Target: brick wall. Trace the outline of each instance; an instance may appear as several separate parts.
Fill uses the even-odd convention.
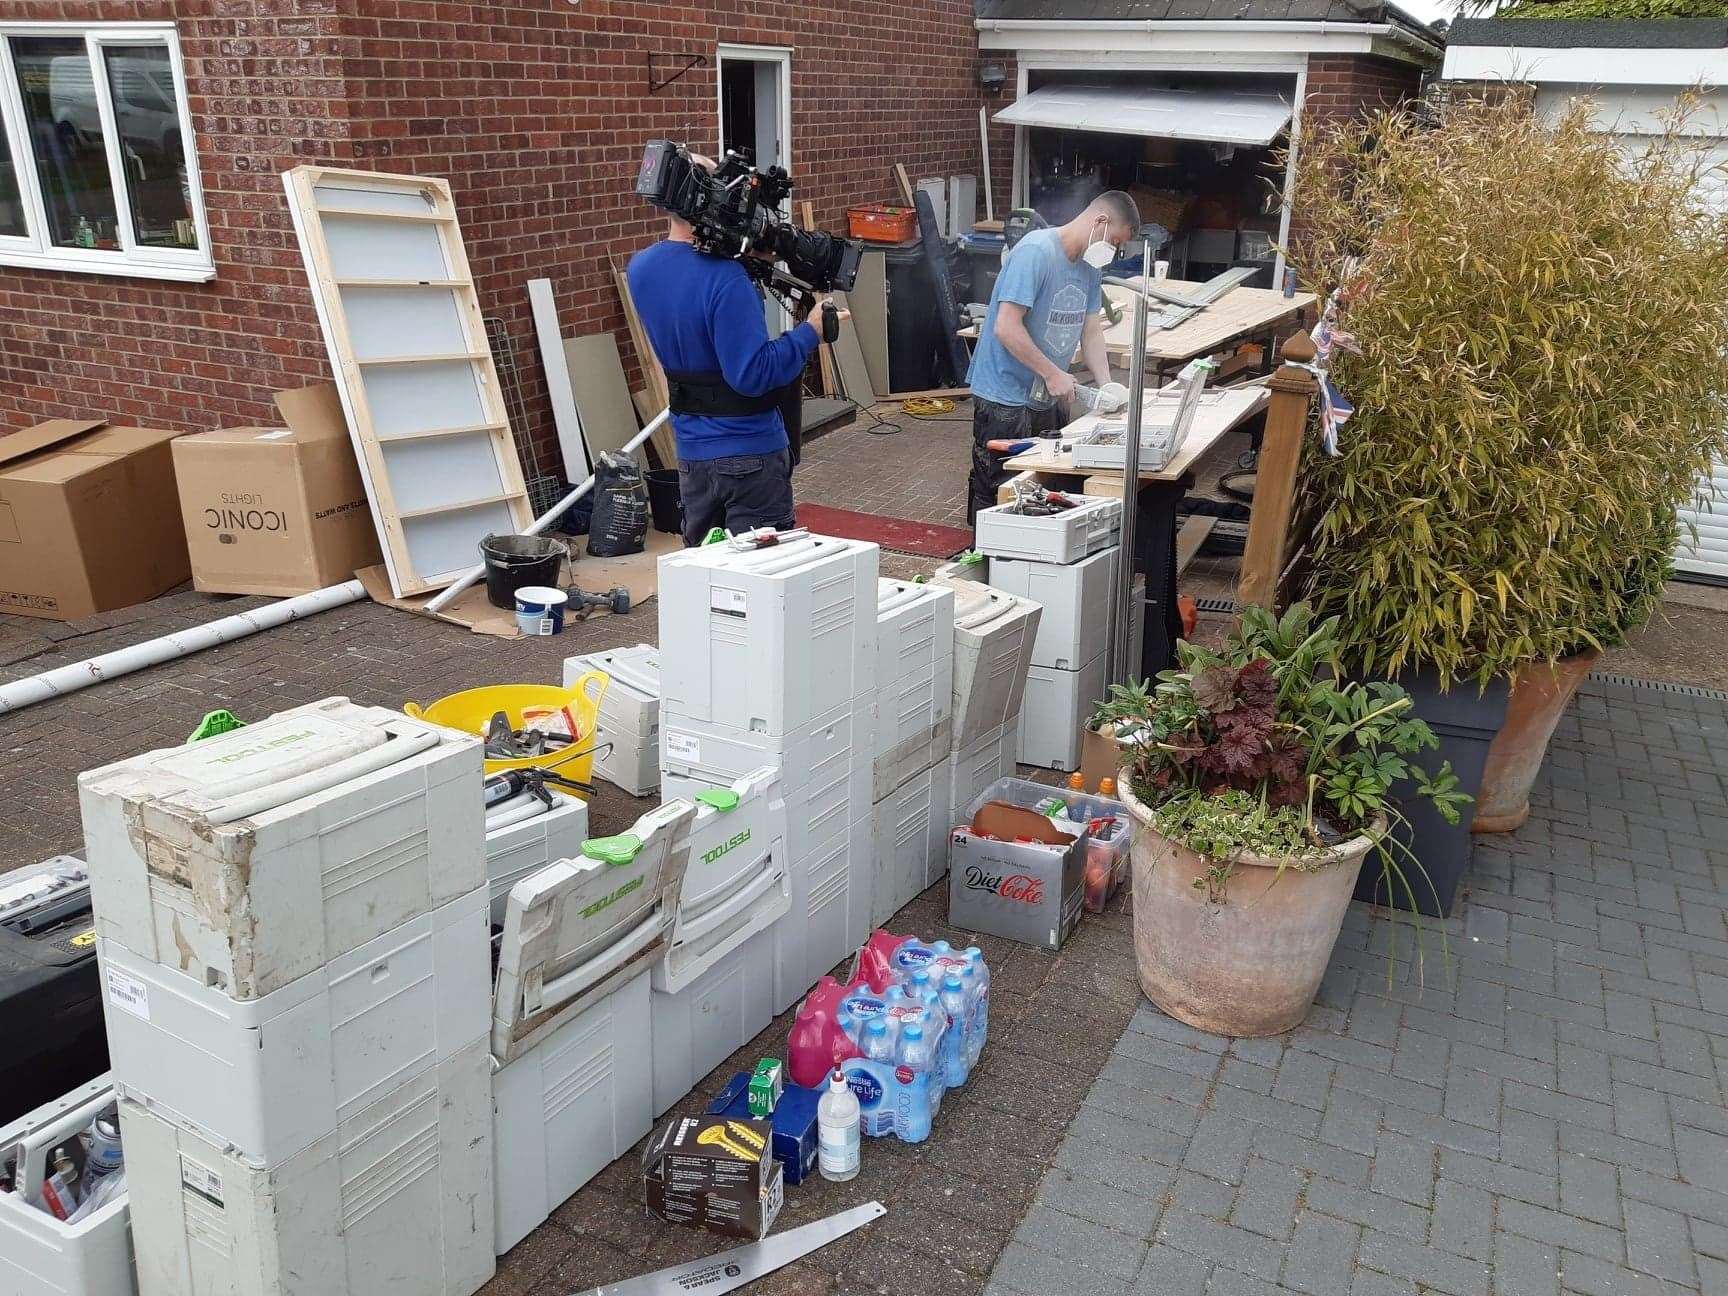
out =
[[[1303,114],[1310,121],[1340,120],[1395,106],[1417,95],[1421,87],[1422,69],[1410,64],[1360,55],[1328,56],[1311,55],[1308,59]]]
[[[970,0],[895,0],[864,6],[768,0],[748,6],[611,0],[497,0],[488,4],[417,0],[8,0],[6,18],[178,18],[218,271],[214,284],[193,286],[0,268],[0,429],[11,430],[51,413],[114,412],[175,427],[202,428],[269,417],[270,390],[327,376],[328,369],[282,196],[278,172],[302,159],[443,176],[452,181],[484,312],[503,321],[520,363],[531,434],[549,451],[552,430],[524,288],[527,278],[552,278],[567,335],[612,329],[635,373],[608,265],[657,237],[663,222],[630,194],[643,142],[663,134],[712,150],[717,136],[716,42],[792,47],[792,166],[798,199],[812,199],[820,225],[838,229],[848,202],[893,196],[895,160],[916,176],[979,170],[977,55]],[[690,52],[706,61],[654,95],[648,92],[648,52],[665,76]]]

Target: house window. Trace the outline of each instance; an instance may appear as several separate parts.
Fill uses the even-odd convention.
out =
[[[0,264],[167,279],[202,280],[213,277],[179,50],[172,26],[150,24],[29,24],[0,22]]]

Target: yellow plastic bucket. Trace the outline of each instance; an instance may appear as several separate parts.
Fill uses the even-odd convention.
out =
[[[542,756],[513,759],[484,759],[486,775],[522,768],[539,767],[580,782],[590,782],[596,750],[596,733],[599,704],[610,681],[606,672],[591,670],[580,676],[570,688],[529,684],[498,685],[475,688],[451,694],[423,707],[410,701],[403,706],[406,714],[426,721],[483,737],[493,714],[503,711],[513,729],[522,727],[524,707],[567,707],[577,726],[575,741],[565,748]]]

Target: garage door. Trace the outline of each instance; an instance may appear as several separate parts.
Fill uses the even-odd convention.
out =
[[[1708,482],[1700,484],[1710,495],[1709,499],[1678,511],[1682,527],[1681,541],[1675,556],[1677,574],[1682,576],[1714,582],[1728,582],[1728,460],[1716,462]],[[1713,171],[1703,177],[1699,189],[1701,199],[1712,207],[1728,209],[1728,172]],[[1707,161],[1713,165],[1728,164],[1728,139],[1711,145]],[[1640,136],[1624,135],[1617,138],[1629,155],[1642,152],[1648,141]]]

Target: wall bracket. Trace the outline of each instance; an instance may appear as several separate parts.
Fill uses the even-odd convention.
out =
[[[654,94],[670,85],[695,68],[708,64],[707,56],[700,53],[690,54],[658,55],[654,52],[648,52],[647,57],[649,81],[649,93]],[[657,58],[678,59],[683,60],[682,65],[662,79],[658,76],[656,62]]]

